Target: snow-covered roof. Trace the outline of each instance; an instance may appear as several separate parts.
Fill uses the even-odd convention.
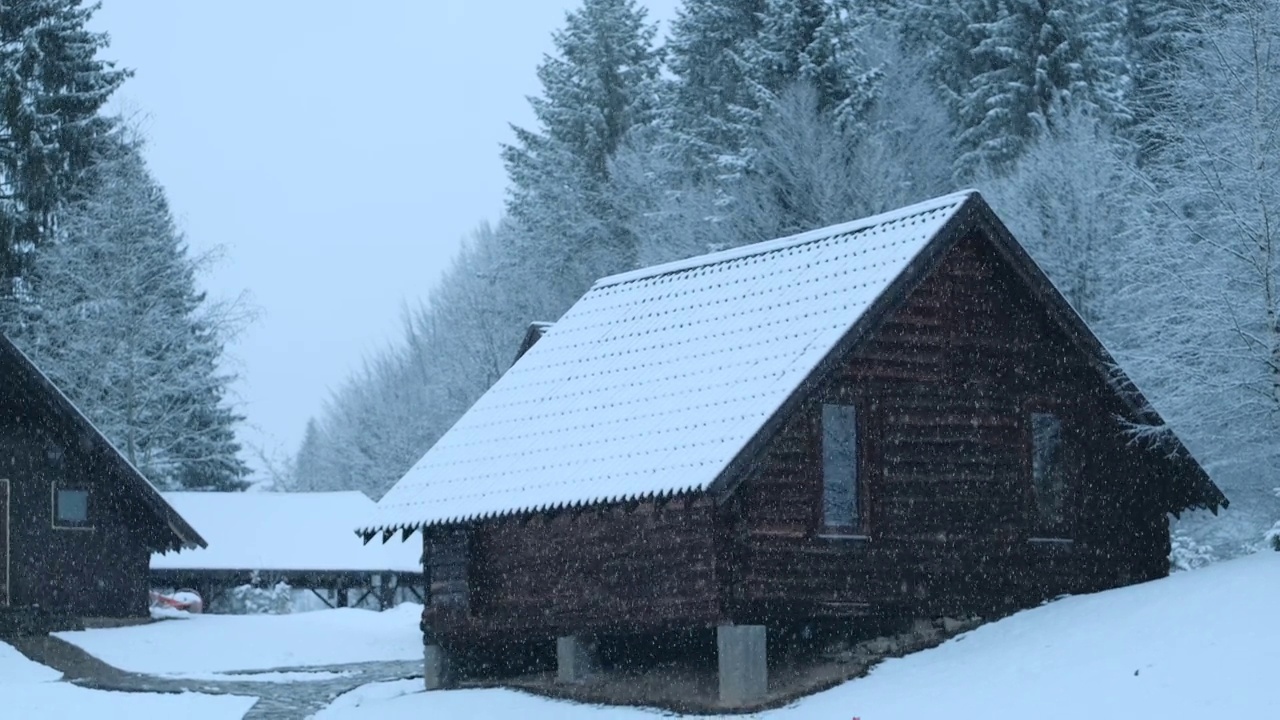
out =
[[[708,489],[770,417],[973,194],[964,191],[870,218],[784,238],[600,279],[395,485],[360,529],[369,532],[462,521],[517,512]]]
[[[367,571],[421,572],[422,544],[414,541],[366,544],[351,530],[371,512],[375,503],[361,492],[285,493],[263,492],[166,492],[163,498],[200,528],[208,542],[207,548],[151,556],[152,569],[212,570]]]

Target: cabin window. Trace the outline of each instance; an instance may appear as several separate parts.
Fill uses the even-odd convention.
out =
[[[861,515],[858,464],[858,427],[856,406],[828,404],[823,406],[822,417],[823,443],[823,522],[827,529],[855,532],[861,529]]]
[[[59,487],[55,485],[54,494],[54,511],[55,525],[63,527],[82,527],[88,525],[88,508],[89,494],[87,490],[78,488]]]
[[[430,603],[438,609],[467,612],[470,608],[469,579],[470,553],[470,536],[465,528],[438,529],[430,538],[429,569]]]
[[[1050,412],[1032,412],[1030,416],[1031,444],[1031,472],[1038,528],[1041,534],[1062,534],[1068,519],[1068,500],[1069,486],[1063,423],[1060,417]]]

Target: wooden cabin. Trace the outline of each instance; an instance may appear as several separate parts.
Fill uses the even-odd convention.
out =
[[[0,335],[0,506],[0,630],[11,632],[38,629],[49,622],[84,617],[146,617],[149,604],[148,562],[151,554],[205,546],[205,541],[22,352]]]
[[[920,617],[1030,605],[1066,593],[1089,592],[1164,576],[1168,570],[1168,514],[1227,505],[1226,499],[1171,431],[1155,447],[1133,440],[1132,424],[1161,426],[1159,418],[1082,321],[976,192],[964,192],[844,225],[601,279],[537,341],[380,502],[364,536],[422,533],[430,592],[424,615],[428,687],[447,684],[449,655],[494,638],[556,639],[562,677],[570,678],[589,660],[592,636],[716,627],[722,702],[748,706],[765,692],[767,632],[801,623],[895,614]]]

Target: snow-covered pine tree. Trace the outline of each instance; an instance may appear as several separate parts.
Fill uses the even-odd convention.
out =
[[[698,133],[713,127],[721,144],[714,162],[687,170],[679,166],[692,152],[663,153],[633,137],[613,160],[612,194],[639,243],[638,258],[648,264],[754,241],[907,204],[949,190],[954,155],[947,109],[931,86],[922,63],[903,47],[895,28],[868,9],[855,12],[847,2],[766,2],[754,34],[738,32],[728,41],[711,19],[732,17],[742,3],[704,1],[689,5],[678,47],[669,51],[673,61],[690,47],[709,52],[712,47],[734,59],[736,76],[746,85],[739,104],[720,105],[729,120],[700,125],[695,112],[669,107],[664,113],[664,133],[678,136],[682,128],[669,126],[671,118],[688,118]],[[690,90],[694,85],[676,77],[675,87]],[[694,100],[695,110],[705,109],[704,100]],[[679,101],[682,95],[667,93],[667,99]]]
[[[1107,0],[924,0],[907,12],[909,35],[917,46],[932,45],[934,71],[947,88],[960,129],[957,174],[968,178],[990,166],[1002,171],[1016,160],[1042,130],[1051,127],[1060,108],[1075,106],[1111,123],[1122,124],[1130,117],[1125,103],[1129,81],[1123,34],[1123,10]]]
[[[760,31],[766,0],[686,0],[672,24],[666,46],[668,67],[675,78],[665,87],[662,122],[676,159],[687,177],[696,182],[714,180],[721,172],[721,160],[738,154],[745,143],[733,109],[751,106],[751,95],[742,58],[746,45],[754,40]]]
[[[193,347],[187,355],[188,364],[183,374],[191,379],[187,396],[178,400],[189,404],[189,408],[181,417],[181,432],[175,437],[168,450],[174,466],[169,482],[173,486],[187,490],[229,491],[246,489],[248,470],[239,453],[241,447],[234,430],[245,418],[226,403],[227,385],[232,378],[223,375],[217,366],[223,349],[223,344],[204,318],[193,318],[191,324]]]
[[[1205,18],[1228,10],[1217,0],[1127,0],[1125,7],[1125,38],[1132,83],[1129,105],[1133,114],[1131,131],[1139,145],[1142,160],[1157,153],[1170,140],[1160,134],[1161,118],[1173,110],[1168,93],[1169,83],[1194,49],[1199,45]]]
[[[277,483],[276,490],[291,492],[309,492],[326,489],[337,489],[338,485],[326,483],[325,477],[327,465],[322,457],[324,439],[321,434],[319,420],[313,417],[309,419],[305,427],[303,438],[295,454],[289,463],[289,473],[282,483]]]
[[[876,61],[876,69],[887,81],[871,105],[860,113],[856,129],[836,120],[834,108],[823,109],[820,91],[803,80],[794,83],[773,100],[756,134],[753,166],[735,183],[732,211],[719,225],[721,246],[764,240],[881,212],[946,192],[950,179],[952,154],[947,109],[924,84],[923,68],[913,62],[890,32],[866,26],[850,37]]]
[[[852,3],[845,0],[766,0],[760,28],[755,37],[744,44],[740,63],[748,84],[748,103],[734,108],[738,129],[737,134],[746,140],[733,165],[744,171],[750,171],[756,151],[754,136],[764,125],[768,116],[775,111],[782,96],[799,82],[814,89],[818,112],[828,118],[842,131],[852,135],[874,100],[879,78],[878,68],[869,67],[858,41],[858,31],[866,15],[854,11]]]
[[[634,242],[618,219],[608,193],[609,161],[632,128],[652,124],[657,109],[661,55],[654,45],[656,26],[646,21],[647,12],[632,0],[585,0],[581,8],[567,14],[565,27],[554,34],[555,55],[546,58],[537,71],[543,87],[543,95],[530,100],[539,125],[536,130],[515,128],[516,142],[502,149],[510,180],[508,210],[523,242],[522,261],[539,265],[541,281],[552,296],[548,310],[557,315],[599,275],[631,266],[635,258]]]
[[[81,0],[5,0],[0,3],[0,302],[4,305],[0,320],[8,331],[17,323],[14,301],[26,284],[32,252],[50,238],[58,208],[70,198],[78,175],[92,163],[95,145],[112,129],[114,122],[98,112],[129,74],[97,56],[108,43],[107,35],[85,29],[97,5],[85,6]]]
[[[423,305],[406,314],[402,339],[394,346],[380,349],[327,400],[320,416],[310,422],[295,460],[291,490],[360,490],[377,500],[416,461],[507,368],[530,319],[540,317],[531,309],[546,304],[543,299],[525,295],[540,292],[535,269],[511,256],[511,228],[503,223],[497,227],[481,226],[469,239]]]
[[[194,285],[201,258],[192,258],[172,219],[163,190],[148,173],[137,142],[116,135],[100,144],[103,154],[82,181],[79,199],[61,210],[57,235],[34,254],[31,291],[25,310],[26,322],[14,338],[146,477],[165,488],[243,489],[246,469],[239,456],[233,429],[241,418],[226,405],[227,384],[233,379],[218,368],[224,335],[235,327],[234,307],[209,302]]]
[[[925,64],[950,110],[957,114],[965,90],[971,78],[979,74],[980,66],[973,52],[982,38],[979,21],[994,16],[997,0],[903,0],[888,11],[889,16],[896,25],[905,49]]]

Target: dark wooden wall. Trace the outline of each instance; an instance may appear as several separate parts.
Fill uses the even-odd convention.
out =
[[[650,630],[713,623],[719,616],[712,502],[703,498],[693,501],[648,502],[485,521],[459,528],[433,528],[425,536],[430,595],[425,615],[429,631],[440,637],[493,636],[515,631],[526,636],[553,636],[566,633]]]
[[[50,405],[17,392],[11,382],[0,406],[0,478],[8,478],[11,489],[10,508],[10,565],[11,605],[38,604],[53,612],[79,616],[124,617],[147,614],[149,552],[143,532],[156,532],[136,506],[113,486],[103,458],[73,430],[65,419],[49,415]],[[89,528],[56,529],[52,522],[53,502],[52,483],[57,480],[90,489]],[[62,449],[61,459],[51,459],[46,451],[53,447]]]
[[[817,615],[850,615],[888,607],[941,612],[1020,604],[1066,592],[1089,591],[1167,573],[1168,522],[1154,489],[1158,467],[1153,454],[1128,446],[1115,417],[1122,409],[1099,375],[984,240],[972,236],[958,242],[877,331],[840,363],[834,378],[814,392],[771,441],[765,455],[721,511],[723,590],[730,614],[741,621]],[[822,483],[820,415],[822,402],[855,403],[860,407],[863,480],[869,505],[864,537],[824,537],[820,527]],[[1032,405],[1049,406],[1063,418],[1073,446],[1077,480],[1072,513],[1076,520],[1069,544],[1033,541],[1028,412]]]

